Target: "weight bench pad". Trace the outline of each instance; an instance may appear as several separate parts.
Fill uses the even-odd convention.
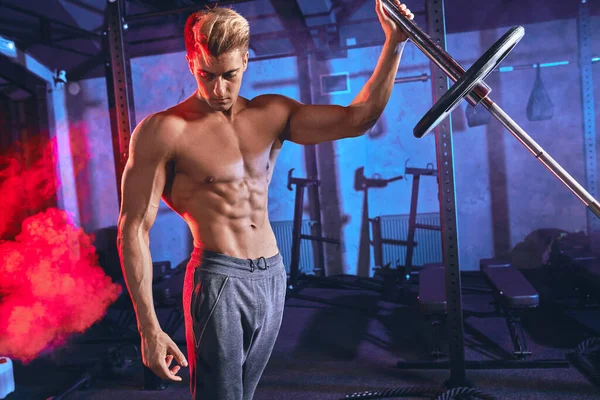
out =
[[[596,288],[600,288],[600,263],[596,258],[591,260],[585,260],[584,262],[580,262],[577,266],[577,270],[579,277],[583,280],[589,285]]]
[[[426,314],[438,314],[447,312],[447,306],[445,280],[444,267],[439,267],[422,268],[419,273],[419,301],[422,312]]]
[[[493,262],[488,260],[482,260],[480,266],[482,273],[487,277],[488,281],[492,287],[502,298],[508,307],[513,308],[530,308],[539,306],[539,296],[537,292],[529,282],[516,267],[514,267],[508,263]]]

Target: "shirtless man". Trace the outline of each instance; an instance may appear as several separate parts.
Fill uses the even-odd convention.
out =
[[[178,105],[145,118],[133,131],[129,158],[122,178],[122,198],[118,242],[124,276],[135,309],[142,346],[143,363],[162,379],[181,381],[177,371],[188,366],[186,358],[170,337],[162,331],[153,306],[152,289],[152,262],[149,247],[149,231],[155,220],[161,198],[189,224],[195,249],[188,265],[184,287],[184,306],[191,389],[194,400],[250,400],[270,356],[281,324],[286,288],[286,273],[268,217],[267,194],[276,159],[285,140],[304,145],[360,136],[371,129],[382,113],[391,94],[406,35],[386,14],[380,0],[376,0],[376,10],[386,38],[376,69],[350,106],[324,105],[305,105],[280,95],[261,95],[251,100],[238,96],[243,74],[248,65],[249,23],[232,9],[218,8],[197,12],[189,17],[185,27],[186,59],[198,85],[196,93]],[[398,3],[404,14],[412,19],[413,15],[405,6]]]

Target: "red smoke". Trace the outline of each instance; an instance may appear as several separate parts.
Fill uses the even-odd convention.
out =
[[[53,200],[56,193],[56,186],[60,184],[55,175],[53,164],[55,157],[55,142],[38,138],[29,140],[26,145],[17,144],[5,155],[0,155],[0,196],[2,200],[2,207],[0,211],[0,239],[13,239],[18,233],[23,219],[55,203]]]
[[[29,362],[44,351],[62,344],[74,333],[82,333],[103,317],[108,306],[116,300],[122,290],[121,286],[112,282],[99,265],[93,244],[93,237],[74,225],[64,211],[46,207],[54,202],[57,183],[53,162],[55,155],[53,141],[39,141],[16,147],[10,153],[0,158],[0,194],[3,203],[0,209],[0,355]]]

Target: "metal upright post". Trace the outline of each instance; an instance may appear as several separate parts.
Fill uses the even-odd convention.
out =
[[[129,146],[131,135],[135,125],[135,118],[132,81],[129,58],[125,36],[126,25],[124,15],[125,0],[108,0],[106,11],[106,29],[103,42],[110,55],[110,60],[106,60],[105,67],[110,119],[113,141],[113,150],[118,197],[120,203],[122,198],[121,187],[121,182],[124,169],[129,156]],[[148,368],[144,366],[144,388],[148,390],[163,390],[166,386],[165,382]]]
[[[411,198],[410,210],[409,217],[409,225],[407,238],[406,257],[405,265],[409,272],[412,269],[413,265],[412,266],[415,244],[414,244],[416,229],[416,221],[418,200],[418,196],[421,174],[417,175],[413,175]]]
[[[598,183],[595,122],[594,99],[594,91],[592,67],[592,42],[590,28],[590,20],[588,0],[580,0],[578,20],[579,62],[581,85],[582,107],[583,113],[584,147],[586,174],[586,188],[594,198],[598,198]],[[588,209],[587,214],[588,235],[590,239],[590,246],[592,250],[596,251],[600,250],[600,219],[590,211]]]
[[[106,11],[106,21],[105,44],[108,48],[110,59],[106,64],[107,85],[112,128],[115,159],[114,159],[119,201],[121,200],[121,181],[123,170],[129,155],[129,144],[135,121],[133,98],[132,81],[126,42],[124,36],[125,27],[122,4],[124,0],[108,0]]]
[[[311,222],[310,228],[312,236],[318,237],[322,237],[323,231],[321,213],[321,202],[319,194],[319,186],[313,185],[307,188],[308,209]],[[309,55],[304,54],[297,57],[297,63],[300,86],[299,94],[301,103],[312,104],[311,82],[310,71],[310,60]],[[318,178],[317,145],[306,145],[304,148],[304,157],[307,175],[314,178]],[[324,249],[323,242],[316,241],[312,241],[313,258],[314,266],[313,270],[316,276],[326,276],[324,264]]]
[[[302,236],[301,235],[304,195],[305,186],[301,184],[296,184],[296,191],[294,211],[294,219],[292,237],[291,259],[290,268],[290,275],[289,286],[295,289],[300,275],[300,252]]]
[[[442,245],[445,274],[447,301],[447,316],[450,368],[451,375],[447,385],[451,387],[467,386],[464,347],[464,334],[461,285],[459,262],[457,220],[451,120],[450,117],[436,127],[436,146],[440,210],[440,217],[442,232]],[[444,0],[427,0],[427,10],[429,35],[442,49],[446,50],[446,34]],[[448,89],[448,76],[439,68],[432,63],[431,73],[433,89],[433,100],[434,104]]]

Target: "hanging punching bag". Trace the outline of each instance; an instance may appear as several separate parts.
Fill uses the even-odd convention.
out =
[[[545,88],[541,79],[541,68],[538,63],[536,74],[536,79],[527,106],[527,116],[530,121],[539,121],[552,119],[554,109],[553,104]]]

